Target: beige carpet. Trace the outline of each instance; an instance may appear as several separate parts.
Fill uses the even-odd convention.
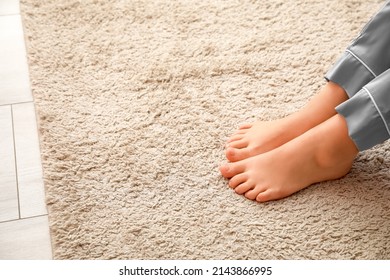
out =
[[[218,172],[218,167],[224,160],[223,143],[239,124],[258,119],[269,120],[287,115],[302,107],[324,84],[323,75],[382,3],[378,0],[287,0],[241,1],[95,0],[22,0],[21,5],[26,35],[32,87],[39,118],[43,164],[55,259],[390,259],[390,143],[385,144],[360,155],[350,174],[340,180],[315,185],[283,200],[262,204],[250,201],[234,193]]]

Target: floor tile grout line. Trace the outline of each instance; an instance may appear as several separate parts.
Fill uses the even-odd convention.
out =
[[[18,209],[19,219],[21,219],[21,211],[20,200],[19,181],[17,163],[17,158],[16,147],[15,132],[14,115],[13,106],[11,105],[11,114],[12,130],[14,151],[15,169],[16,183],[16,187],[18,203]]]
[[[0,221],[0,225],[3,224],[11,222],[15,222],[31,219],[43,217],[47,216],[48,218],[48,214],[41,214],[43,215],[38,215],[26,217],[21,218],[17,219],[6,220],[4,221]]]
[[[15,16],[20,15],[20,13],[11,13],[7,14],[0,14],[0,17]]]
[[[8,106],[17,105],[21,104],[34,103],[34,100],[30,100],[32,101],[26,101],[18,102],[10,103],[0,104],[0,107],[4,106]]]

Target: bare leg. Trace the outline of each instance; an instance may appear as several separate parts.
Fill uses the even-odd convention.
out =
[[[259,154],[264,153],[276,148],[301,135],[310,129],[323,122],[336,114],[335,107],[348,99],[346,92],[341,87],[334,83],[328,82],[314,98],[300,111],[285,118],[279,120],[268,122],[263,122],[259,121],[254,123],[241,126],[238,132],[233,135],[228,141],[226,145],[226,156],[229,161],[233,162],[245,159]]]
[[[264,153],[236,162],[228,163],[220,167],[220,171],[224,177],[229,178],[229,186],[239,194],[245,195],[248,199],[255,200],[261,202],[283,198],[292,194],[314,183],[329,180],[340,178],[348,173],[356,156],[358,151],[354,143],[349,136],[346,121],[342,116],[336,114],[331,118],[285,144],[268,152]]]

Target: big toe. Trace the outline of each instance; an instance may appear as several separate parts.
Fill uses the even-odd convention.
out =
[[[269,189],[262,192],[261,192],[255,197],[256,201],[261,202],[267,202],[272,200],[276,200],[283,197],[280,196],[282,195],[279,195],[271,189]]]

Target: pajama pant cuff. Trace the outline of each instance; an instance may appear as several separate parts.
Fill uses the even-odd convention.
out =
[[[362,87],[370,82],[375,77],[366,66],[363,61],[354,54],[348,49],[337,62],[333,66],[328,72],[325,76],[327,81],[331,81],[341,86],[345,90],[349,97],[354,96]]]
[[[356,145],[359,151],[363,151],[383,142],[389,138],[388,128],[386,124],[375,100],[367,88],[363,88],[354,96],[340,105],[336,107],[336,111],[345,118],[348,126],[349,135]]]

